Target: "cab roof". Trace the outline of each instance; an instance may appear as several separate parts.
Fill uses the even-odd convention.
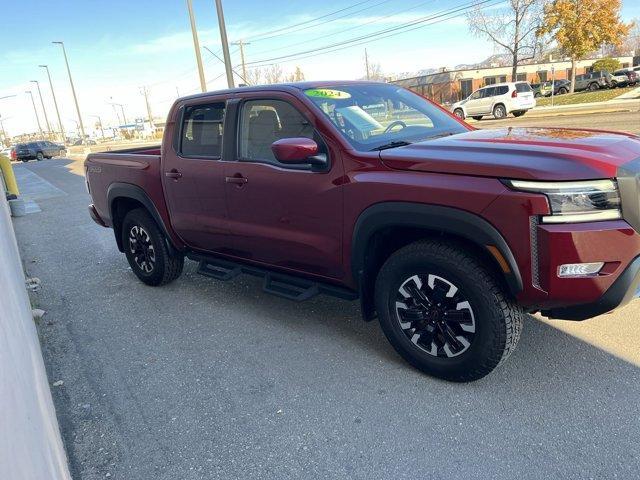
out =
[[[237,93],[268,91],[280,91],[303,90],[315,88],[324,88],[340,86],[361,85],[392,85],[384,82],[377,82],[362,80],[332,80],[330,81],[313,81],[291,82],[252,86],[246,86],[229,89],[215,90],[183,97],[180,97],[179,100],[188,100],[200,98],[205,98],[212,95],[231,95]]]

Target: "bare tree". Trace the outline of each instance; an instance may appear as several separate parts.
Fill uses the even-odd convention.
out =
[[[374,62],[369,64],[369,79],[372,81],[384,81],[385,79],[384,73],[383,73],[381,65],[377,62]]]
[[[274,64],[267,68],[264,74],[264,79],[266,84],[271,84],[282,83],[283,79],[283,72],[281,66],[278,64]]]
[[[249,85],[259,85],[264,83],[264,71],[260,68],[257,67],[250,70],[247,70],[247,74],[245,79]]]
[[[488,39],[501,49],[510,55],[512,59],[512,70],[511,81],[517,81],[517,67],[523,61],[533,59],[540,47],[539,37],[537,35],[541,22],[545,0],[510,0],[507,7],[486,12],[479,5],[471,12],[467,16],[468,25],[471,33],[479,37]]]

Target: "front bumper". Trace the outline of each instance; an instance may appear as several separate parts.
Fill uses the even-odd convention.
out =
[[[640,255],[618,276],[618,278],[601,297],[596,302],[569,307],[556,308],[548,310],[544,310],[540,313],[552,319],[575,320],[585,320],[611,311],[628,303],[632,300],[640,295]]]

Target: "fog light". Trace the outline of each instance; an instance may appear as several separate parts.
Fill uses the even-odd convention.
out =
[[[595,262],[593,263],[565,264],[558,266],[558,276],[562,278],[571,277],[579,277],[592,276],[598,274],[603,267],[605,262]]]

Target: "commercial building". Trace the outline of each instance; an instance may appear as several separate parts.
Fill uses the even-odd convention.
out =
[[[496,66],[496,67],[453,70],[443,69],[439,72],[420,76],[395,80],[391,82],[412,90],[439,103],[452,103],[468,97],[475,90],[486,85],[510,81],[512,66]],[[566,79],[571,77],[571,62],[565,59],[561,60],[554,60],[550,57],[547,62],[526,64],[518,66],[517,80],[533,83],[549,81],[553,78],[558,79]],[[592,65],[599,58],[593,58],[577,61],[576,75],[588,73],[592,70]],[[622,68],[628,68],[640,64],[640,57],[624,56],[615,58],[620,62]]]

